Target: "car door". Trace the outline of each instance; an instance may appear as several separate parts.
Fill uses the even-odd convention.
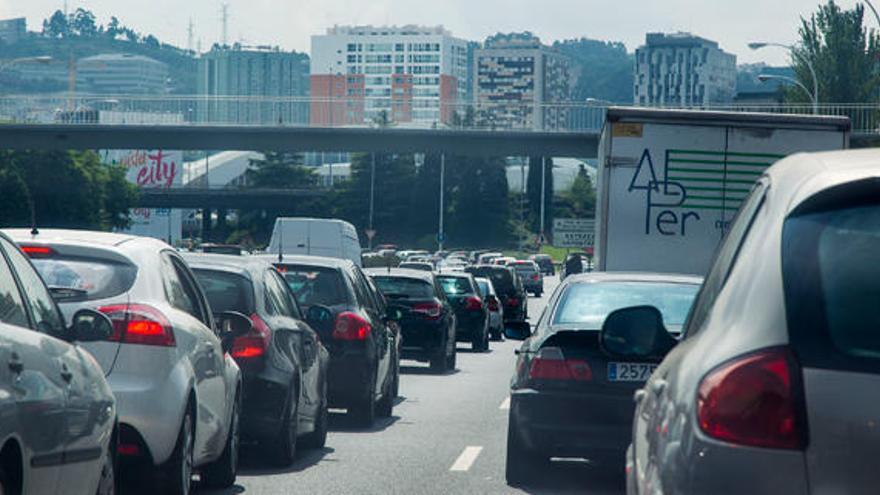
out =
[[[66,383],[67,401],[65,414],[64,449],[64,460],[58,484],[71,493],[84,493],[94,490],[103,468],[103,450],[112,427],[114,405],[100,369],[92,358],[76,346],[51,339],[53,348],[59,349],[58,359],[61,377]],[[0,238],[0,242],[22,285],[25,305],[38,332],[51,337],[63,337],[66,332],[65,321],[58,307],[38,274],[24,255],[4,239]]]
[[[212,459],[218,456],[223,449],[228,418],[227,386],[224,374],[225,363],[220,341],[214,329],[209,307],[198,285],[183,260],[172,251],[162,252],[162,268],[168,302],[173,309],[174,316],[172,321],[178,346],[183,346],[182,351],[190,361],[194,373],[197,400],[196,427],[194,454],[197,464],[204,459]],[[184,332],[183,338],[177,338],[179,332]]]
[[[384,315],[380,315],[373,295],[365,277],[360,270],[355,267],[352,271],[353,280],[358,298],[370,321],[374,336],[373,342],[377,361],[377,373],[374,394],[379,395],[382,391],[389,372],[390,358],[390,341],[389,331],[385,323]]]
[[[12,416],[4,416],[9,423],[16,424],[18,431],[13,432],[21,441],[24,458],[24,491],[29,494],[50,494],[59,493],[66,433],[67,380],[62,376],[62,357],[67,351],[67,344],[36,331],[34,321],[20,289],[23,284],[10,265],[8,255],[16,249],[3,239],[0,245],[0,322],[5,324],[0,337],[0,358],[5,365],[1,374],[3,386],[9,391],[10,402],[14,403],[14,410],[4,407]]]

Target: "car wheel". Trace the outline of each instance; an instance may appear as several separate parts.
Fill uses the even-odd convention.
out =
[[[453,371],[456,369],[457,359],[457,353],[456,349],[453,349],[450,355],[446,356],[446,366],[447,370]]]
[[[394,397],[391,392],[393,385],[393,376],[391,381],[390,381],[381,400],[377,403],[376,413],[378,417],[385,418],[392,416],[394,401]]]
[[[432,373],[438,374],[442,374],[446,372],[449,368],[448,364],[449,358],[448,350],[444,349],[437,352],[430,360],[430,369]]]
[[[159,492],[171,495],[189,495],[191,486],[193,469],[194,434],[193,427],[194,420],[191,407],[187,407],[180,429],[175,447],[170,458],[162,469],[163,488]]]
[[[539,472],[541,468],[549,462],[549,458],[543,458],[539,455],[527,449],[515,427],[515,422],[512,415],[508,425],[506,460],[506,480],[509,486],[518,486],[530,481],[533,475]]]
[[[223,452],[220,458],[209,464],[201,471],[201,477],[202,481],[207,487],[220,489],[232,486],[235,482],[237,473],[240,441],[240,400],[237,393],[236,398],[233,408],[229,430]]]
[[[102,467],[98,485],[96,489],[96,495],[114,495],[117,491],[116,466],[116,454],[117,444],[115,441],[111,441],[104,455]],[[0,482],[0,495],[9,493],[4,484]],[[115,433],[112,438],[115,440]]]
[[[283,421],[279,435],[272,442],[273,444],[271,448],[274,464],[281,467],[286,467],[293,463],[296,455],[298,438],[298,416],[299,396],[298,389],[292,385],[289,394],[289,398],[285,407],[284,421]]]
[[[373,379],[370,383],[366,394],[358,403],[349,408],[348,415],[351,417],[360,425],[367,428],[372,427],[375,421],[376,413],[376,402],[374,397],[375,381],[375,373]]]
[[[326,445],[326,441],[328,429],[328,409],[326,388],[325,384],[324,391],[324,397],[317,417],[315,420],[315,428],[313,432],[303,436],[301,441],[303,446],[307,448],[319,449],[324,447]]]
[[[400,371],[400,361],[399,356],[395,355],[394,363],[395,371],[394,378],[392,386],[392,397],[396,399],[399,395]]]

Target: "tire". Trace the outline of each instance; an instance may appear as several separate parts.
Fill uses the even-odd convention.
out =
[[[431,358],[430,363],[430,369],[432,373],[439,374],[443,374],[450,369],[449,366],[449,352],[445,349],[440,352],[438,352]],[[453,349],[453,354],[455,352]]]
[[[396,355],[394,362],[395,371],[394,380],[392,386],[392,397],[396,399],[399,395],[400,371],[400,361],[399,356]]]
[[[395,396],[391,394],[393,387],[393,378],[392,376],[388,386],[386,386],[386,390],[376,407],[376,415],[381,418],[387,418],[392,416]]]
[[[314,431],[302,437],[300,441],[303,447],[311,449],[321,449],[325,447],[326,443],[328,428],[328,405],[327,401],[326,384],[324,387],[324,394],[321,407],[315,422],[315,427]]]
[[[170,495],[188,495],[191,489],[193,469],[194,429],[194,419],[192,411],[194,405],[190,404],[185,413],[174,449],[171,456],[161,469],[161,488],[158,492]]]
[[[286,467],[293,463],[297,452],[298,434],[298,400],[299,396],[298,389],[292,385],[289,394],[289,398],[286,404],[281,429],[277,437],[271,440],[269,445],[273,464],[280,467]]]
[[[348,415],[358,424],[363,427],[368,428],[372,427],[375,421],[376,413],[376,402],[374,397],[375,381],[375,374],[370,384],[369,389],[364,397],[356,404],[349,408]]]
[[[457,353],[456,349],[453,349],[451,354],[446,357],[446,366],[449,371],[453,371],[456,369],[457,359]]]
[[[489,332],[488,327],[484,326],[483,331],[480,335],[476,336],[472,344],[472,350],[479,352],[487,352],[489,349]]]
[[[201,471],[201,479],[203,484],[209,488],[222,489],[230,487],[235,484],[238,466],[240,441],[240,418],[241,404],[237,393],[232,414],[229,430],[223,452],[219,458],[206,466]]]
[[[115,495],[118,491],[118,482],[116,474],[116,450],[117,448],[116,435],[114,434],[106,452],[105,453],[101,473],[96,491],[96,495]],[[9,492],[5,487],[6,485],[0,482],[0,494],[8,494]]]
[[[508,485],[513,486],[520,486],[529,481],[549,462],[549,458],[543,457],[527,449],[521,439],[514,426],[515,422],[511,416],[508,426],[506,458],[506,480]]]
[[[15,490],[10,482],[9,476],[4,468],[0,465],[0,495],[20,495],[19,490]]]

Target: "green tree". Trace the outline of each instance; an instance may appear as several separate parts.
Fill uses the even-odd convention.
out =
[[[20,171],[9,161],[0,159],[0,225],[7,227],[25,227],[31,225],[32,216],[32,201],[26,184],[21,176]]]
[[[858,3],[852,10],[844,10],[832,0],[827,3],[808,19],[802,19],[799,30],[800,40],[793,53],[792,60],[797,80],[811,91],[813,86],[812,77],[806,61],[811,62],[817,75],[819,101],[827,103],[862,103],[875,101],[877,97],[878,81],[877,62],[880,57],[880,36],[873,30],[869,31],[864,25],[864,6]],[[791,87],[786,92],[786,100],[801,103],[811,102],[809,97],[801,88]]]
[[[51,17],[43,22],[43,35],[52,38],[66,38],[70,33],[70,27],[67,18],[61,10],[56,10]]]
[[[464,246],[492,246],[505,245],[509,236],[509,219],[510,215],[506,169],[506,162],[503,158],[475,156],[450,156],[447,160],[447,169],[450,173],[452,188],[449,198],[448,229],[450,241],[453,245]]]
[[[571,214],[578,218],[593,218],[595,214],[596,192],[584,165],[580,165],[578,174],[575,179],[570,189],[565,193],[564,198],[571,209]]]
[[[311,187],[315,185],[316,179],[312,169],[304,166],[303,155],[298,153],[268,151],[263,153],[264,158],[260,160],[251,160],[246,176],[249,185],[258,188],[293,189]]]
[[[94,37],[98,32],[98,27],[95,15],[90,11],[82,8],[78,8],[71,17],[70,24],[71,31],[79,36],[86,37]]]
[[[545,175],[545,193],[544,197],[545,203],[545,230],[549,230],[553,216],[552,208],[554,187],[553,184],[553,162],[551,157],[531,156],[529,162],[527,181],[527,199],[529,207],[529,217],[532,230],[536,233],[540,228],[541,192],[542,175],[541,164],[543,159],[546,170]]]

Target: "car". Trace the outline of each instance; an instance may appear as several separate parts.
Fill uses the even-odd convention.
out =
[[[403,262],[398,265],[398,268],[405,269],[417,270],[430,272],[434,271],[435,267],[432,263],[424,262],[410,262],[406,261],[408,262]]]
[[[377,416],[384,418],[391,416],[399,386],[400,333],[397,322],[402,316],[395,307],[389,308],[385,300],[361,269],[348,260],[307,256],[285,256],[282,261],[273,263],[281,272],[302,310],[308,314],[315,308],[327,309],[329,313],[325,321],[313,325],[330,356],[328,371],[328,399],[330,408],[344,408],[351,419],[366,427],[372,426]]]
[[[117,443],[119,436],[116,400],[100,366],[81,344],[108,339],[113,332],[113,325],[107,317],[93,310],[83,309],[76,312],[68,325],[46,286],[28,259],[7,236],[0,234],[0,298],[3,302],[0,314],[0,358],[6,365],[0,376],[0,416],[0,494],[59,494],[76,493],[106,495],[116,493]]]
[[[462,272],[451,272],[447,273],[440,273],[436,277],[446,297],[454,309],[456,317],[456,341],[470,342],[474,351],[483,352],[488,351],[490,338],[489,329],[489,316],[488,303],[482,297],[479,289],[472,275]]]
[[[555,267],[552,259],[550,255],[544,254],[536,254],[534,255],[530,255],[529,259],[537,264],[542,274],[551,276],[555,275]]]
[[[707,493],[794,494],[822,493],[875,494],[877,468],[865,458],[880,450],[880,437],[874,432],[880,404],[872,392],[880,381],[880,341],[877,330],[880,275],[876,258],[880,228],[880,188],[877,181],[880,153],[867,150],[793,155],[766,169],[745,199],[720,246],[684,330],[682,341],[669,353],[636,397],[636,415],[632,425],[632,443],[626,455],[628,494],[671,492],[687,494]],[[632,311],[630,315],[650,335],[664,336],[662,325]],[[632,338],[629,331],[622,326],[609,329],[608,340]]]
[[[495,291],[494,286],[489,278],[474,277],[479,287],[482,296],[486,301],[489,312],[489,323],[490,335],[493,340],[502,340],[504,328],[503,307]]]
[[[492,262],[495,258],[499,258],[503,256],[503,253],[499,252],[485,252],[477,256],[476,264],[479,265],[487,264],[492,264]]]
[[[470,273],[476,277],[488,278],[492,283],[499,299],[502,303],[504,322],[520,322],[528,320],[528,297],[521,280],[516,271],[509,267],[490,265],[479,265],[466,268],[466,272]]]
[[[122,472],[144,471],[160,485],[155,490],[170,494],[189,494],[193,471],[199,471],[203,485],[224,488],[233,485],[237,472],[241,402],[241,372],[229,353],[233,339],[252,330],[249,318],[237,313],[214,314],[191,270],[178,252],[160,240],[123,234],[80,230],[51,230],[9,229],[4,231],[21,246],[51,290],[67,319],[83,308],[95,309],[111,318],[115,332],[107,340],[82,344],[101,366],[117,401],[119,424],[119,453]]]
[[[358,266],[362,263],[361,252],[361,247],[357,231],[351,223],[338,219],[309,218],[295,217],[278,217],[275,221],[269,244],[266,249],[266,253],[289,255],[310,255],[331,257],[350,260]]]
[[[501,256],[503,257],[498,257],[493,259],[492,262],[493,265],[503,266],[507,266],[510,263],[516,261],[516,258],[508,256]]]
[[[519,350],[511,387],[506,462],[506,478],[509,484],[518,485],[541,473],[552,457],[585,458],[596,464],[607,464],[610,468],[623,467],[624,452],[630,440],[634,392],[642,386],[662,356],[647,354],[640,359],[624,355],[609,357],[599,338],[603,325],[620,308],[649,304],[661,308],[657,313],[671,330],[681,328],[700,286],[701,278],[690,276],[641,273],[604,273],[569,277],[556,288],[533,331],[525,323],[508,325],[506,337],[524,341]],[[675,342],[668,334],[664,343]]]
[[[512,267],[520,277],[526,291],[531,293],[537,297],[542,297],[544,290],[544,283],[542,274],[537,264],[532,261],[524,260],[518,260],[507,263],[507,266]]]
[[[576,252],[574,253],[569,253],[563,262],[560,277],[561,279],[565,279],[567,276],[584,273],[588,271],[588,262],[585,258],[587,257],[582,253]]]
[[[415,255],[411,255],[405,258],[404,262],[415,262],[430,263],[433,267],[433,262],[430,255],[416,254]]]
[[[457,259],[448,259],[442,260],[437,264],[437,271],[463,271],[465,267],[469,264],[463,260]]]
[[[432,371],[440,374],[456,368],[456,318],[454,310],[434,275],[428,272],[402,269],[371,269],[366,271],[386,298],[407,309],[400,321],[402,339],[401,346],[401,358],[429,362]]]
[[[241,369],[243,382],[241,418],[241,431],[244,442],[258,442],[276,465],[287,466],[293,462],[298,447],[324,448],[328,426],[327,375],[329,356],[316,332],[308,324],[285,280],[273,266],[264,260],[248,256],[210,255],[184,255],[215,312],[232,311],[248,315],[254,329],[233,342],[231,355]]]

